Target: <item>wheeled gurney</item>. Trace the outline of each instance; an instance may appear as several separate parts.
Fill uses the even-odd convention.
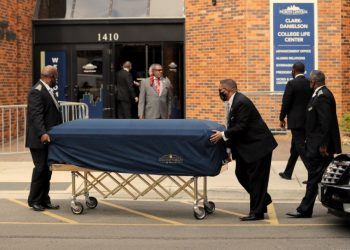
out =
[[[49,132],[51,139],[48,160],[53,171],[72,171],[72,195],[71,208],[73,213],[80,215],[83,211],[83,205],[75,199],[84,194],[86,206],[94,209],[97,205],[97,199],[89,196],[89,190],[95,190],[105,198],[123,191],[127,193],[135,200],[152,191],[165,201],[176,196],[182,191],[194,199],[193,211],[196,218],[201,219],[215,210],[215,204],[207,199],[207,176],[214,176],[219,174],[223,162],[226,157],[225,143],[212,144],[209,140],[212,130],[222,130],[223,126],[213,122],[204,120],[120,120],[93,119],[89,120],[77,120],[56,126]],[[76,177],[81,177],[84,183],[78,188],[76,184]],[[199,178],[203,183],[203,192],[199,193]],[[166,182],[175,187],[171,191],[165,187]],[[198,204],[203,200],[203,207]],[[143,185],[137,187],[136,182]]]

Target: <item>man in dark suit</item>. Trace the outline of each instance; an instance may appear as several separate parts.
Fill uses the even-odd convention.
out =
[[[306,108],[312,94],[312,90],[310,88],[310,84],[308,79],[304,76],[305,68],[304,64],[301,62],[297,62],[293,64],[292,71],[292,75],[294,79],[288,82],[286,86],[282,101],[282,105],[279,120],[280,118],[280,126],[284,129],[286,124],[285,119],[286,115],[287,117],[288,127],[291,131],[292,135],[290,155],[287,165],[284,172],[279,173],[280,177],[285,179],[290,180],[297,160],[303,147],[305,143],[305,120]]]
[[[117,118],[130,119],[132,118],[132,102],[137,102],[138,98],[136,97],[133,85],[133,81],[132,76],[130,72],[132,66],[131,62],[127,61],[123,63],[123,67],[121,70],[117,72],[116,79],[116,89],[117,93],[116,94]]]
[[[308,171],[308,177],[306,191],[305,195],[295,212],[288,213],[286,214],[294,218],[308,218],[312,217],[314,205],[318,190],[318,184],[321,180],[324,171],[332,160],[335,153],[341,153],[341,144],[336,109],[336,103],[333,94],[325,85],[325,74],[321,71],[315,70],[311,72],[310,79],[310,87],[315,90],[308,105],[306,113],[306,122],[305,126],[306,136],[306,149],[300,154],[304,154],[308,162],[306,166]]]
[[[61,119],[58,102],[52,88],[56,85],[58,74],[57,70],[54,66],[48,65],[43,68],[41,72],[41,78],[31,89],[28,95],[27,118],[26,143],[26,147],[29,147],[32,157],[34,165],[32,176],[30,191],[28,199],[28,205],[33,208],[34,211],[43,211],[46,209],[58,209],[60,206],[52,204],[49,195],[51,174],[52,174],[47,163],[48,149],[48,143],[50,143],[50,137],[48,134],[48,130],[52,127],[61,123]]]
[[[267,191],[271,164],[272,152],[277,146],[275,139],[256,108],[249,98],[237,91],[237,85],[235,81],[228,79],[220,81],[219,93],[222,100],[230,103],[230,107],[227,124],[227,130],[223,132],[217,131],[210,137],[210,141],[215,143],[222,139],[224,139],[231,150],[233,158],[236,158],[236,174],[237,178],[240,183],[250,195],[250,211],[248,216],[240,218],[243,221],[264,220],[264,215],[267,211],[267,205],[272,202],[271,198]]]

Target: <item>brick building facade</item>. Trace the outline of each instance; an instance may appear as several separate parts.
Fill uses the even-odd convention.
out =
[[[185,0],[185,71],[184,75],[185,103],[185,117],[207,119],[223,122],[223,106],[218,97],[218,82],[224,78],[232,78],[238,81],[239,90],[244,92],[255,102],[268,124],[271,128],[278,127],[278,118],[282,94],[278,92],[271,92],[270,85],[270,0],[217,0],[217,5],[212,5],[212,0]],[[0,1],[1,14],[0,27],[0,92],[0,105],[19,104],[26,103],[26,94],[32,83],[32,25],[31,20],[33,16],[35,0],[8,1]],[[318,68],[326,73],[328,85],[335,95],[337,101],[339,117],[350,109],[350,41],[350,0],[318,0]]]
[[[4,0],[6,1],[0,1],[0,75],[0,105],[21,104],[25,103],[27,92],[32,83],[32,36],[31,21],[34,11],[34,0],[26,0],[16,1]]]
[[[270,127],[277,127],[282,93],[270,92],[270,2],[266,0],[259,1],[255,0],[218,0],[216,6],[211,5],[211,1],[203,0],[186,0],[186,103],[187,117],[192,117],[216,120],[220,120],[222,116],[222,106],[218,97],[218,83],[221,78],[232,78],[237,80],[239,89],[247,94],[256,104]],[[350,100],[349,91],[349,67],[350,60],[349,56],[350,22],[350,1],[340,0],[318,0],[318,68],[324,71],[327,77],[327,84],[336,96],[339,117],[345,112],[349,111]]]

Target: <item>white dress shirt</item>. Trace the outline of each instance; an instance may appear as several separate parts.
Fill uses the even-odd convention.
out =
[[[43,84],[50,94],[58,110],[59,108],[59,104],[57,100],[54,96],[55,94],[54,95],[54,90],[48,85],[43,81],[40,79],[41,83],[43,83]]]
[[[232,105],[233,100],[236,93],[236,91],[230,98],[228,101],[229,105],[228,104],[229,109],[230,110]],[[224,133],[224,131],[222,132],[221,133],[224,140],[225,141],[229,140],[228,139],[228,137],[227,139]],[[230,112],[230,111],[229,110],[228,114],[228,117]],[[229,117],[226,118],[229,119]],[[228,124],[227,125],[228,127]]]
[[[318,91],[319,90],[325,86],[326,85],[321,85],[323,86],[318,86],[320,87],[316,88],[312,96],[313,99],[316,95],[316,94]]]

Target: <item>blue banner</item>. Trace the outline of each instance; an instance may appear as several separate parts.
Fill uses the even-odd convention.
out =
[[[65,51],[41,51],[41,68],[47,65],[51,65],[56,67],[58,71],[58,83],[56,87],[54,89],[58,98],[61,102],[66,100],[65,91],[67,87],[67,76],[66,55]]]
[[[291,73],[292,65],[296,62],[301,62],[305,63],[306,73],[307,78],[311,71],[315,69],[316,65],[316,58],[315,53],[317,53],[315,46],[315,5],[313,2],[309,3],[296,3],[292,1],[288,3],[273,3],[273,52],[273,62],[271,75],[273,73],[273,91],[284,91],[287,82],[292,79]]]

